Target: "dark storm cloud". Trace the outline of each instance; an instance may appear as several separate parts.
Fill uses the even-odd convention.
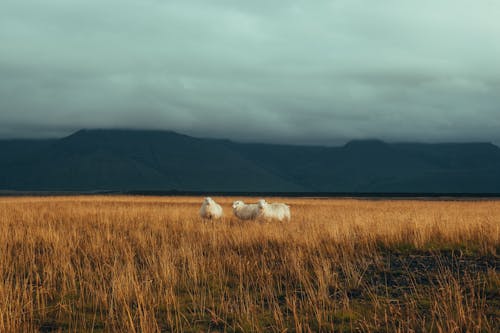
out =
[[[500,141],[500,42],[499,3],[494,1],[435,0],[417,1],[384,0],[375,2],[354,0],[320,1],[131,1],[66,1],[4,0],[0,6],[0,137],[60,136],[80,128],[109,128],[113,127],[170,129],[198,136],[226,137],[238,140],[331,144],[354,138],[379,138],[392,141]]]

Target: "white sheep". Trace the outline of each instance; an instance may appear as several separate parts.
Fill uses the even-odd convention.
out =
[[[291,215],[289,206],[285,204],[281,203],[267,203],[264,199],[258,200],[258,218],[264,220],[271,220],[275,219],[281,221],[290,221]]]
[[[232,206],[234,215],[241,220],[253,220],[257,218],[258,210],[258,205],[256,204],[246,204],[242,201],[235,201]]]
[[[212,198],[208,197],[206,197],[203,202],[200,209],[199,213],[202,218],[207,219],[218,219],[222,218],[223,214],[223,211],[221,206],[215,202]]]

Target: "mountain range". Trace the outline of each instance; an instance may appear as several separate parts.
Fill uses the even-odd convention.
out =
[[[455,143],[441,144],[405,143],[388,143],[378,140],[355,140],[338,147],[239,143],[227,140],[195,138],[169,131],[123,130],[104,130],[81,130],[64,138],[40,140],[0,140],[0,190],[35,191],[97,191],[101,190],[124,191],[144,190],[161,191],[177,190],[181,191],[312,192],[391,193],[500,193],[500,148],[490,143]]]

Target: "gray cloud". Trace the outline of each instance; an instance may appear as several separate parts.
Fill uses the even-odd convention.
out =
[[[312,1],[156,1],[150,0],[66,1],[4,0],[0,6],[0,137],[40,137],[65,135],[78,128],[140,128],[171,129],[197,136],[226,137],[234,140],[300,143],[336,144],[352,138],[379,138],[391,141],[492,141],[500,144],[500,44],[499,1],[438,0],[410,1],[385,0],[374,2],[355,0]]]

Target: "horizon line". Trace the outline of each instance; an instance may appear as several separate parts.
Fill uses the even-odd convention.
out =
[[[97,127],[95,128],[83,128],[76,130],[74,130],[69,134],[61,136],[47,137],[34,137],[12,138],[5,137],[0,139],[0,141],[42,141],[59,140],[71,137],[81,132],[103,131],[114,132],[122,131],[127,132],[147,132],[170,133],[195,139],[204,140],[227,141],[234,143],[241,144],[271,145],[278,146],[320,147],[330,148],[339,147],[344,147],[351,143],[360,142],[377,142],[390,145],[393,144],[412,144],[435,145],[469,144],[490,144],[500,149],[500,146],[491,141],[477,141],[473,140],[469,141],[428,141],[404,140],[400,141],[386,140],[374,137],[358,138],[346,139],[343,144],[336,145],[320,144],[292,143],[282,143],[255,141],[235,140],[230,138],[218,137],[200,136],[185,134],[175,130],[167,129],[153,129],[141,128],[113,127],[105,128]]]

